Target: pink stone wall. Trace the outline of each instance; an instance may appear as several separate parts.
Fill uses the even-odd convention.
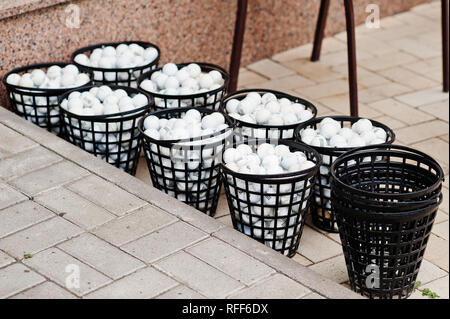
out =
[[[236,0],[79,0],[67,2],[0,20],[0,78],[12,68],[32,63],[52,61],[69,60],[71,54],[75,49],[91,44],[110,41],[137,40],[153,42],[161,48],[162,54],[161,62],[207,61],[228,68],[235,17]],[[301,45],[312,41],[320,0],[249,0],[249,7],[242,64],[245,65],[289,48]],[[382,17],[393,14],[430,0],[355,0],[356,24],[363,23],[366,17],[365,8],[368,3],[379,4]],[[332,0],[327,26],[327,34],[331,35],[345,29],[344,9],[340,0]],[[66,9],[69,4],[77,4],[81,11],[81,24],[79,29],[67,27],[64,23],[68,16]],[[4,92],[5,88],[0,86],[0,105],[5,105]]]

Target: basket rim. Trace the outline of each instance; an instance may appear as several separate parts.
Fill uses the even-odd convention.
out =
[[[150,113],[145,116],[140,120],[138,125],[138,129],[142,137],[152,143],[164,146],[172,146],[178,143],[185,143],[199,141],[206,141],[211,138],[214,138],[234,129],[235,124],[229,116],[219,111],[215,111],[204,107],[197,107],[189,106],[191,107],[169,108],[160,110]],[[211,135],[205,135],[191,138],[187,139],[173,140],[158,140],[151,137],[145,134],[143,126],[146,118],[153,115],[159,118],[158,115],[175,112],[180,113],[189,111],[191,109],[210,114],[217,112],[221,113],[225,117],[225,121],[228,122],[229,127],[222,130]],[[212,143],[206,143],[198,145],[199,146],[211,145],[220,142],[220,141]],[[204,139],[201,138],[205,136],[209,136],[208,138]]]
[[[437,202],[441,203],[443,199],[442,192],[437,194],[432,197],[425,200],[418,201],[418,200],[403,202],[383,202],[388,204],[383,206],[379,201],[368,199],[353,198],[349,198],[350,196],[343,191],[335,189],[331,192],[341,199],[347,200],[351,200],[353,205],[359,207],[364,204],[364,208],[371,209],[374,213],[386,213],[391,212],[395,209],[395,213],[398,213],[410,211],[412,209],[416,209],[433,206]],[[402,208],[404,210],[397,211]]]
[[[97,84],[86,86],[66,92],[59,96],[57,105],[60,111],[60,115],[67,114],[73,118],[80,120],[89,121],[93,121],[97,122],[101,120],[107,120],[104,122],[114,122],[119,120],[123,121],[137,117],[141,115],[146,111],[150,110],[154,103],[152,97],[147,94],[141,90],[134,88],[126,86],[114,85]],[[102,86],[107,86],[114,90],[121,89],[125,90],[127,93],[131,93],[127,91],[133,91],[138,94],[142,94],[146,96],[149,102],[148,104],[144,106],[137,109],[132,110],[125,112],[103,115],[80,115],[73,113],[68,110],[64,109],[61,105],[62,101],[68,97],[71,93],[76,92],[83,92],[88,91],[95,87],[100,87]]]
[[[81,68],[89,69],[93,71],[108,72],[118,72],[135,71],[145,69],[154,65],[157,65],[159,61],[161,55],[161,51],[157,45],[150,42],[140,41],[123,41],[119,42],[115,42],[101,43],[93,45],[89,45],[78,49],[72,53],[71,57],[72,63]],[[106,68],[94,67],[86,65],[81,64],[75,61],[75,57],[79,54],[84,54],[87,52],[91,52],[95,49],[110,46],[116,47],[121,44],[126,44],[128,45],[133,44],[137,44],[146,48],[152,47],[156,49],[158,53],[156,59],[151,62],[144,65],[130,68]]]
[[[318,111],[316,106],[311,102],[298,96],[294,96],[290,94],[280,91],[270,89],[258,88],[253,88],[251,89],[245,89],[236,91],[224,97],[222,102],[220,108],[222,108],[224,113],[228,113],[226,110],[226,104],[229,100],[241,95],[246,95],[253,92],[260,93],[271,93],[277,96],[277,98],[286,98],[297,103],[302,104],[313,112],[313,119],[316,118]],[[263,129],[277,129],[281,130],[290,129],[295,129],[298,125],[308,122],[300,122],[287,125],[272,125],[256,124],[247,122],[237,119],[234,120],[243,127],[247,127]]]
[[[421,196],[429,193],[437,189],[441,185],[445,178],[444,172],[439,163],[430,156],[422,152],[405,146],[389,144],[381,144],[379,145],[374,145],[357,148],[342,155],[331,165],[330,173],[334,182],[336,182],[341,188],[353,193],[354,194],[359,194],[367,196],[376,196],[380,198],[387,199],[401,198],[404,199]],[[353,157],[359,156],[362,157],[366,157],[373,154],[377,150],[382,153],[378,156],[393,154],[393,152],[404,154],[412,155],[417,158],[423,158],[431,163],[438,174],[438,179],[434,184],[419,191],[409,193],[397,194],[390,194],[376,193],[358,189],[348,185],[341,181],[336,175],[336,170],[338,166]]]
[[[413,210],[407,211],[394,212],[390,211],[389,212],[383,211],[369,211],[363,212],[359,211],[337,204],[340,206],[338,214],[345,215],[357,216],[362,220],[371,220],[375,219],[385,223],[392,221],[401,221],[405,219],[417,218],[423,215],[429,214],[431,210],[437,209],[443,200],[443,195],[441,194],[438,201],[433,204],[421,207],[415,208]],[[336,205],[336,201],[332,199],[333,205]],[[336,209],[334,213],[336,214]]]
[[[316,158],[315,166],[301,171],[279,174],[267,174],[263,175],[249,174],[239,173],[230,169],[223,163],[221,163],[221,170],[237,178],[260,182],[266,179],[275,179],[280,180],[289,178],[294,177],[298,177],[299,175],[312,176],[316,175],[322,163],[322,160],[320,155],[317,151],[310,147],[306,145],[299,143],[295,141],[282,139],[272,139],[269,138],[265,139],[253,139],[242,142],[236,143],[238,142],[232,143],[234,148],[239,145],[248,143],[265,141],[265,143],[270,143],[270,141],[277,141],[279,146],[282,144],[288,146],[295,147],[303,151],[307,151],[313,154]]]
[[[64,93],[70,90],[79,89],[92,84],[92,72],[87,72],[79,67],[73,63],[59,61],[57,62],[48,62],[31,64],[24,66],[15,68],[10,71],[4,75],[2,81],[6,88],[9,89],[13,88],[14,90],[19,91],[30,94],[38,94],[53,93],[53,95],[59,95]],[[18,73],[34,69],[40,69],[53,66],[55,65],[60,67],[64,67],[68,65],[75,65],[78,69],[80,73],[88,74],[90,81],[80,86],[75,87],[61,88],[31,88],[23,87],[18,85],[14,85],[7,83],[7,77],[14,73]]]
[[[301,130],[313,125],[319,123],[326,118],[331,118],[337,121],[345,121],[349,122],[353,121],[355,122],[361,119],[368,119],[364,117],[359,117],[340,115],[335,116],[324,116],[315,118],[301,124],[297,126],[294,132],[294,137],[299,143],[306,144],[301,139],[300,132]],[[352,147],[346,147],[342,148],[332,147],[325,147],[311,146],[322,154],[329,155],[333,155],[337,156],[345,152],[351,151],[358,148]],[[373,126],[378,127],[384,129],[387,135],[387,141],[382,144],[377,145],[392,144],[395,142],[396,138],[395,132],[390,128],[386,125],[382,123],[375,120],[369,119],[373,125]]]
[[[228,86],[230,80],[230,76],[226,70],[220,66],[211,63],[203,62],[186,62],[182,63],[176,63],[178,68],[186,66],[190,64],[198,64],[202,69],[209,69],[210,72],[214,70],[219,71],[224,79],[224,83],[220,87],[216,89],[194,94],[184,95],[173,95],[163,94],[156,92],[152,92],[141,89],[142,90],[155,97],[163,99],[190,99],[202,97],[208,94],[215,94],[222,91],[226,90]],[[137,84],[140,89],[140,84],[145,80],[149,80],[152,74],[163,69],[163,66],[144,73],[137,79]]]

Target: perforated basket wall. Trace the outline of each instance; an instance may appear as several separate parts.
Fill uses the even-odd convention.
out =
[[[213,134],[206,136],[181,140],[157,140],[145,135],[143,125],[145,118],[143,118],[139,125],[143,142],[144,151],[153,186],[162,191],[211,216],[215,214],[219,198],[222,182],[220,171],[220,165],[224,149],[231,144],[233,124],[229,118],[225,116],[229,128]],[[150,114],[164,119],[179,118],[192,107],[161,110]],[[203,116],[214,112],[205,108],[196,108]]]
[[[14,69],[5,75],[3,82],[7,90],[8,97],[11,107],[16,114],[41,127],[64,138],[60,118],[60,114],[58,104],[58,97],[75,88],[59,89],[49,89],[27,88],[9,84],[5,81],[9,75],[15,73],[22,75],[36,69],[41,69],[45,71],[51,66],[56,65],[62,68],[70,63],[56,63],[44,63],[31,65]],[[85,84],[90,86],[90,83]]]
[[[221,101],[225,96],[229,81],[229,74],[221,67],[213,64],[196,62],[192,62],[186,63],[177,64],[178,70],[192,63],[197,63],[200,67],[202,72],[218,71],[221,74],[224,81],[223,85],[214,90],[210,90],[205,92],[187,95],[169,95],[153,92],[145,91],[149,94],[154,97],[156,110],[162,110],[170,108],[187,107],[195,106],[197,107],[201,107],[213,110],[219,110]],[[144,74],[139,78],[138,85],[140,85],[145,80],[150,79],[153,73],[162,70],[162,68],[158,68]]]
[[[136,41],[123,41],[125,42],[105,43],[89,46],[79,49],[72,54],[72,62],[81,69],[89,71],[93,74],[93,84],[99,85],[100,84],[132,87],[137,89],[137,81],[144,73],[157,68],[160,57],[160,49],[154,44],[148,42]],[[150,63],[144,65],[131,68],[104,68],[87,66],[75,62],[75,57],[79,54],[85,54],[89,56],[94,49],[108,47],[106,46],[111,46],[115,48],[121,44],[137,44],[144,48],[154,47],[158,51],[158,55],[156,59]]]
[[[344,155],[332,165],[332,203],[338,226],[351,286],[353,290],[370,298],[390,299],[395,298],[406,298],[413,292],[416,280],[439,205],[442,200],[441,187],[444,175],[438,163],[425,154],[405,147],[384,145],[380,147],[366,147]]]
[[[237,142],[243,141],[247,139],[256,139],[254,138],[263,139],[279,139],[294,140],[294,129],[301,123],[297,123],[288,125],[263,125],[246,122],[238,119],[234,119],[237,124],[235,138]],[[286,98],[292,102],[301,104],[305,106],[305,109],[310,110],[313,114],[314,119],[317,115],[317,108],[310,102],[301,98],[290,95],[282,92],[266,89],[248,89],[237,91],[226,96],[223,100],[221,107],[222,111],[226,113],[226,104],[229,100],[234,99],[241,100],[245,98],[249,93],[254,92],[258,93],[262,95],[266,93],[272,93],[279,99]]]
[[[340,156],[346,152],[351,150],[354,148],[338,148],[316,147],[310,146],[318,151],[322,158],[322,164],[319,170],[318,179],[316,183],[314,194],[314,199],[311,205],[311,213],[313,224],[324,231],[337,233],[338,231],[336,220],[331,203],[330,169],[333,162]],[[318,129],[320,126],[320,122],[326,117],[322,117],[313,119],[298,126],[295,131],[295,137],[297,141],[301,142],[301,131],[307,128]],[[359,117],[341,116],[330,116],[332,118],[340,123],[341,127],[349,127],[360,119]],[[383,124],[376,121],[371,120],[373,126],[382,128],[386,131],[387,135],[386,143],[391,144],[395,141],[395,134],[390,128]]]
[[[141,150],[140,134],[138,128],[139,121],[145,114],[149,113],[153,105],[153,101],[151,97],[146,95],[149,101],[149,104],[141,108],[132,111],[116,114],[93,116],[83,116],[74,114],[60,106],[60,110],[67,139],[73,144],[117,167],[126,172],[135,176]],[[140,90],[128,87],[118,86],[110,86],[112,90],[123,89],[131,96],[135,94],[145,94]],[[88,91],[94,86],[89,86],[75,91],[83,92]],[[60,99],[59,104],[67,97],[72,91],[63,95]]]
[[[255,175],[241,174],[231,170],[222,164],[222,171],[227,199],[234,228],[273,249],[289,257],[294,256],[298,248],[306,216],[311,201],[316,176],[320,162],[320,155],[311,148],[292,141],[280,140],[246,140],[245,144],[250,145],[254,151],[263,143],[280,144],[288,146],[291,151],[299,151],[304,152],[308,159],[316,163],[315,167],[299,172],[274,175]]]

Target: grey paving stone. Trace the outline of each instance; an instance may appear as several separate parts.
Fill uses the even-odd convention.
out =
[[[156,297],[156,299],[182,299],[186,300],[195,299],[205,299],[205,297],[197,292],[183,285],[180,285]]]
[[[429,282],[430,282],[445,276],[449,274],[448,273],[432,263],[424,259],[423,258],[420,268],[419,273],[417,277],[417,281],[421,281],[423,285]]]
[[[0,252],[0,268],[4,267],[14,262],[15,260],[11,257],[5,253],[1,251]]]
[[[208,233],[214,232],[226,226],[223,224],[199,211],[194,208],[174,199],[174,198],[168,195],[124,172],[116,169],[111,165],[98,165],[94,171],[99,174],[109,181],[117,185],[140,198],[147,201],[155,206],[160,208],[186,222]]]
[[[88,230],[92,229],[116,218],[116,216],[112,214],[105,209],[97,205],[75,193],[63,187],[61,188],[55,189],[41,194],[34,198],[36,201],[47,207],[64,218],[69,220],[81,227]]]
[[[334,257],[342,253],[342,247],[324,235],[308,226],[304,227],[299,247],[298,252],[315,263],[325,260],[329,258]]]
[[[92,175],[75,182],[67,187],[68,188],[86,198],[100,205],[116,215],[123,215],[131,211],[146,205],[147,203],[127,192],[97,176]]]
[[[0,238],[1,238],[13,233],[31,226],[45,220],[55,216],[55,214],[44,207],[32,201],[28,200],[0,211]]]
[[[342,283],[349,280],[344,255],[340,255],[329,259],[315,264],[308,268],[338,283]]]
[[[67,161],[63,161],[42,169],[30,173],[10,181],[9,183],[29,195],[34,195],[45,190],[55,188],[61,185],[80,178],[89,174],[88,172],[79,166]]]
[[[326,298],[316,293],[311,293],[304,296],[300,298],[302,299],[326,299]]]
[[[62,158],[54,153],[40,146],[38,146],[26,151],[14,155],[0,161],[0,178],[9,179],[21,176],[33,171],[55,163],[62,160]]]
[[[82,229],[67,221],[59,217],[55,217],[9,236],[0,240],[0,249],[2,249],[11,255],[17,258],[23,258],[25,254],[34,254],[62,242],[83,232]]]
[[[10,154],[18,153],[26,150],[37,145],[36,143],[24,136],[5,126],[0,123],[0,136],[2,137],[0,140],[0,149],[2,149]]]
[[[54,283],[49,281],[47,281],[23,292],[11,297],[11,299],[73,299],[77,297]]]
[[[328,298],[347,299],[361,299],[362,297],[348,289],[343,289],[342,286],[312,271],[266,246],[231,228],[224,228],[213,234],[213,236],[218,238],[246,253],[260,261],[293,279],[301,283],[305,286]]]
[[[269,278],[261,281],[250,287],[242,290],[232,295],[228,298],[235,299],[295,299],[300,298],[306,295],[311,292],[309,289],[303,286],[297,282],[281,274],[275,274]]]
[[[51,248],[34,255],[32,258],[24,260],[24,263],[72,292],[78,296],[86,294],[111,282],[109,278],[87,265],[60,250],[56,248]]]
[[[176,223],[156,231],[146,236],[122,246],[122,249],[142,260],[149,263],[174,253],[207,237],[207,234],[183,222],[178,222]]]
[[[244,253],[220,240],[213,238],[204,241],[186,250],[191,254],[220,270],[248,286],[262,278],[267,277],[276,271],[273,269]]]
[[[108,243],[98,238],[91,234],[85,233],[80,236],[65,242],[58,246],[61,249],[92,267],[100,271],[113,279],[117,279],[145,266],[145,264]]]
[[[13,205],[17,203],[28,199],[25,195],[16,190],[8,185],[0,182],[0,210],[6,207]]]
[[[179,252],[156,263],[154,266],[173,277],[182,283],[194,289],[209,298],[222,298],[245,286],[225,274],[196,258],[184,252]]]
[[[175,222],[179,219],[151,205],[148,205],[124,216],[113,220],[95,230],[94,233],[98,236],[115,245],[120,246],[130,242],[150,233],[160,228]]]
[[[147,267],[117,281],[86,296],[89,299],[148,299],[164,292],[177,285],[178,283],[172,279],[158,271],[150,267]]]
[[[21,264],[16,263],[4,268],[0,269],[0,298],[6,298],[38,284],[46,280],[45,278]]]

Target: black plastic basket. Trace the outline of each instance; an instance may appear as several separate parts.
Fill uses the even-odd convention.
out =
[[[143,142],[144,151],[153,186],[162,191],[211,216],[215,214],[220,194],[222,182],[220,171],[223,150],[232,143],[233,122],[225,115],[226,122],[230,127],[208,136],[178,140],[155,140],[144,133],[144,118],[140,121],[139,126]],[[156,111],[150,115],[165,119],[180,118],[182,114],[191,109],[197,109],[203,116],[215,112],[205,108],[186,107]]]
[[[338,231],[336,220],[331,203],[330,169],[333,162],[340,156],[346,152],[355,149],[350,147],[344,148],[320,147],[310,146],[318,151],[322,158],[322,164],[320,168],[314,194],[314,199],[311,205],[311,214],[314,225],[320,229],[329,232],[337,233]],[[309,128],[318,129],[320,122],[326,117],[320,117],[301,124],[296,129],[294,134],[297,141],[302,142],[300,134],[302,130]],[[342,116],[328,116],[341,124],[341,127],[349,127],[362,118],[358,117]],[[386,144],[392,144],[395,140],[395,134],[389,127],[377,121],[371,120],[374,127],[379,127],[385,130],[387,134]]]
[[[81,69],[89,71],[93,74],[93,84],[98,84],[122,86],[137,88],[137,81],[142,74],[149,71],[157,68],[160,57],[160,49],[154,44],[148,42],[136,41],[126,41],[122,42],[105,43],[89,46],[79,49],[72,54],[72,62]],[[104,68],[87,66],[75,62],[75,57],[79,54],[85,54],[89,55],[92,51],[98,48],[103,48],[109,46],[111,46],[115,48],[121,44],[127,44],[125,45],[136,44],[144,48],[154,47],[158,51],[158,55],[156,59],[150,63],[144,65],[131,68]]]
[[[239,173],[231,170],[223,164],[221,168],[224,179],[225,190],[234,228],[260,242],[289,257],[293,257],[297,251],[305,222],[306,215],[309,208],[318,169],[320,165],[320,155],[310,147],[288,140],[247,140],[242,144],[248,144],[255,151],[260,144],[268,143],[288,146],[291,151],[299,151],[304,152],[308,160],[313,161],[316,165],[309,169],[297,172],[272,175],[253,175]]]
[[[21,75],[35,69],[46,69],[55,65],[63,68],[71,63],[54,62],[52,63],[46,63],[34,64],[14,69],[4,76],[3,81],[6,88],[11,107],[16,114],[37,125],[51,132],[54,132],[63,138],[62,124],[60,121],[60,114],[58,104],[58,97],[63,94],[76,88],[61,88],[57,89],[45,88],[27,88],[7,83],[6,80],[10,74],[16,73]],[[92,74],[79,68],[80,72],[87,73],[92,80]],[[89,82],[78,88],[92,84]]]
[[[413,291],[435,217],[442,199],[441,191],[444,174],[438,163],[426,154],[406,147],[387,144],[360,148],[342,155],[331,167],[332,183],[332,204],[337,221],[352,290],[370,298],[390,299],[395,298],[407,298]]]
[[[253,139],[257,138],[264,139],[279,139],[294,140],[294,130],[300,123],[278,126],[280,125],[264,125],[245,122],[235,118],[237,124],[235,137],[237,142],[247,139]],[[242,100],[250,93],[255,92],[260,94],[271,93],[275,95],[278,99],[285,98],[295,103],[298,103],[304,105],[306,109],[311,110],[314,119],[317,115],[317,108],[310,102],[301,98],[290,95],[282,92],[266,89],[246,89],[237,91],[226,96],[221,104],[221,108],[224,113],[227,113],[226,108],[226,103],[232,99]]]
[[[154,97],[155,103],[155,108],[158,110],[162,110],[170,108],[185,107],[190,107],[192,106],[201,107],[213,110],[219,110],[221,101],[225,97],[230,77],[228,73],[221,67],[213,64],[197,62],[176,64],[179,69],[193,63],[198,64],[203,72],[217,71],[221,74],[224,81],[223,85],[216,89],[201,93],[185,95],[170,95],[145,91]],[[145,73],[139,78],[138,83],[139,87],[144,80],[150,79],[153,73],[162,70],[162,67]]]
[[[71,93],[76,91],[81,92],[88,91],[94,87],[100,87],[99,85],[95,85],[71,91],[66,93],[59,98],[60,111],[65,133],[68,141],[75,145],[132,175],[135,175],[140,156],[141,148],[141,142],[138,127],[139,120],[150,111],[153,104],[152,98],[140,90],[128,87],[118,86],[109,86],[112,90],[122,89],[126,91],[128,95],[137,94],[144,94],[148,98],[149,104],[143,107],[130,111],[117,114],[87,116],[74,114],[60,106],[61,102],[68,97]]]

